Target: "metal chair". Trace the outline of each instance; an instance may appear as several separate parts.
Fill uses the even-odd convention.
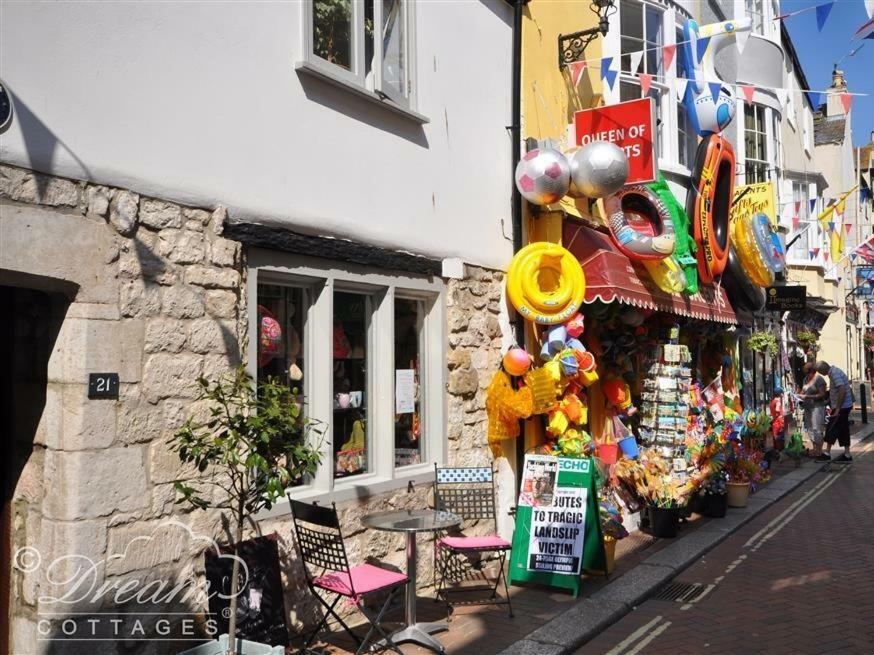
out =
[[[360,655],[368,645],[375,632],[381,635],[386,647],[402,655],[398,647],[379,625],[382,618],[398,591],[404,588],[408,581],[407,575],[369,564],[349,565],[335,505],[330,508],[307,504],[290,498],[292,516],[297,538],[298,551],[306,573],[308,587],[326,610],[319,624],[306,638],[300,652],[309,652],[309,646],[322,629],[326,627],[330,617],[334,618],[358,646],[356,655]],[[363,640],[356,635],[340,617],[334,609],[342,597],[352,601],[371,626]],[[367,611],[362,602],[362,596],[384,590],[389,591],[388,596],[376,615]],[[334,597],[332,603],[325,599],[325,595]]]
[[[491,520],[495,533],[485,536],[445,536],[435,541],[435,571],[439,570],[440,581],[436,590],[437,598],[443,600],[450,609],[454,605],[507,604],[509,617],[513,616],[505,569],[507,553],[511,550],[511,543],[497,535],[497,528],[494,477],[491,467],[442,468],[435,466],[435,503],[438,510],[449,511],[461,517],[463,521],[474,521]],[[461,587],[454,589],[446,587],[446,576],[460,555],[498,553],[500,570],[493,583],[481,572],[482,577],[488,584],[484,587]],[[451,602],[448,594],[474,591],[484,589],[491,592],[487,599],[479,599]],[[503,599],[499,596],[498,589],[502,580],[505,591]]]

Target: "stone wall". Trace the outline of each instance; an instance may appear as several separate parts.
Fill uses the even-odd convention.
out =
[[[0,164],[0,269],[4,277],[27,275],[27,284],[65,292],[71,300],[49,359],[45,405],[31,454],[16,486],[14,548],[38,548],[43,566],[26,574],[16,569],[13,581],[13,652],[51,652],[51,647],[36,648],[39,612],[58,611],[58,606],[37,601],[40,596],[59,592],[46,580],[46,562],[72,553],[105,563],[94,577],[96,584],[119,584],[128,580],[202,581],[202,542],[193,537],[221,535],[221,516],[174,505],[174,480],[194,477],[167,448],[167,440],[190,414],[203,415],[204,406],[195,400],[194,380],[199,374],[214,379],[238,363],[246,344],[245,254],[238,243],[222,237],[225,210],[186,207],[120,190],[40,174]],[[487,465],[493,463],[486,442],[485,390],[501,356],[502,273],[468,266],[467,278],[447,282],[448,383],[447,412],[448,464]],[[393,508],[431,506],[431,484],[422,485],[343,504],[340,508],[352,562],[374,558],[405,568],[402,536],[362,530],[359,519],[366,513]],[[286,605],[294,627],[314,620],[314,604],[301,583],[289,517],[263,521],[261,532],[279,534]],[[117,371],[121,380],[119,400],[87,400],[87,373]],[[177,652],[171,642],[87,643],[87,653]],[[420,538],[420,585],[429,587],[432,574],[431,542]],[[512,494],[512,477],[504,461],[498,493]],[[63,611],[96,612],[101,603],[63,604]],[[202,604],[188,600],[179,611],[202,609]],[[47,625],[54,637],[61,626],[54,621]],[[73,563],[54,573],[68,573]],[[471,529],[491,530],[486,524]]]

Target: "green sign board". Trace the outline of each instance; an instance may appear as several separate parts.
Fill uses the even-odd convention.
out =
[[[509,576],[511,584],[524,583],[537,583],[571,590],[577,596],[581,585],[580,575],[583,569],[605,570],[606,563],[598,513],[598,505],[591,458],[578,459],[526,454],[517,509]]]

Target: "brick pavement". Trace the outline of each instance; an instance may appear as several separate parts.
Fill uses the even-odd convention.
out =
[[[874,503],[874,442],[856,448],[856,461],[851,467],[822,472],[739,530],[673,581],[706,585],[707,593],[695,602],[648,600],[577,651],[581,654],[638,655],[718,653],[750,654],[874,653],[874,574],[874,551],[871,547],[873,519],[870,509]]]

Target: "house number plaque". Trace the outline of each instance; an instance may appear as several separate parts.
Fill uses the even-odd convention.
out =
[[[88,399],[103,398],[117,399],[119,392],[119,377],[118,373],[89,373],[88,394]]]

